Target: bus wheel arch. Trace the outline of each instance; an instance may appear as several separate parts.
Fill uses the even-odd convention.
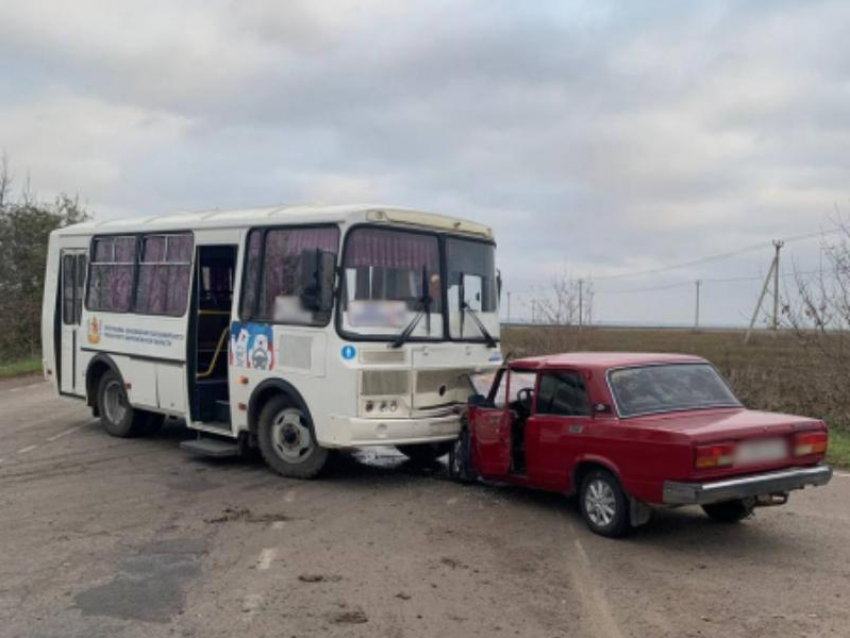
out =
[[[98,354],[92,358],[87,367],[86,376],[86,404],[92,408],[93,416],[98,417],[100,415],[97,397],[100,381],[105,373],[111,371],[121,376],[117,366],[110,356],[103,354]]]
[[[305,402],[296,389],[284,381],[277,379],[270,379],[260,384],[253,393],[249,402],[248,417],[250,432],[257,442],[261,454],[267,465],[274,471],[284,476],[294,478],[312,478],[323,469],[329,456],[329,451],[317,443],[311,414]]]

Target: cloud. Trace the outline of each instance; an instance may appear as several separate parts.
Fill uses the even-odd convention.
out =
[[[843,34],[850,8],[843,2],[659,3],[572,2],[568,3],[456,2],[159,2],[124,5],[87,1],[66,4],[32,1],[3,3],[0,21],[0,143],[16,166],[26,168],[40,192],[78,191],[103,216],[273,202],[382,200],[481,219],[496,228],[506,286],[517,294],[565,268],[584,277],[648,268],[818,228],[828,221],[835,202],[847,202],[850,41]],[[675,290],[667,297],[614,296],[607,306],[599,279],[600,319],[689,321],[691,298]],[[619,282],[618,287],[646,287],[689,278],[760,272],[765,258],[758,254],[654,278]],[[741,286],[712,297],[705,310],[710,321],[736,321],[755,293]],[[800,262],[818,258],[815,244],[793,248]]]

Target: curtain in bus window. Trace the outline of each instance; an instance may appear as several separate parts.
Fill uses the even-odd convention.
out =
[[[130,310],[136,255],[136,237],[106,237],[95,239],[93,251],[94,257],[91,265],[88,292],[87,307],[91,310],[111,312],[125,312]]]
[[[248,319],[253,315],[257,300],[257,291],[260,267],[260,258],[263,236],[262,230],[253,230],[249,235],[247,249],[246,272],[244,278],[245,285],[241,295],[241,318]]]
[[[153,235],[144,238],[139,270],[135,309],[138,313],[158,315],[181,316],[186,312],[190,277],[193,240],[191,235],[182,234],[178,235]]]
[[[422,272],[424,268],[429,285],[429,292],[432,298],[431,311],[440,312],[442,301],[439,283],[439,251],[436,236],[391,230],[362,228],[352,231],[347,245],[345,269],[351,276],[346,304],[351,300],[376,301],[404,301],[409,309],[415,307],[422,295]]]
[[[262,267],[258,318],[284,323],[307,324],[324,324],[327,320],[327,316],[321,316],[304,307],[300,296],[304,288],[301,270],[305,253],[312,258],[317,251],[338,254],[338,230],[335,226],[314,228],[269,230],[266,234],[265,248]]]

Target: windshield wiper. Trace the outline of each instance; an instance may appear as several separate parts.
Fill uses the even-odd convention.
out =
[[[489,348],[496,348],[497,344],[495,340],[486,328],[480,319],[477,314],[465,300],[465,294],[464,273],[460,272],[460,279],[459,291],[460,303],[460,334],[463,339],[463,332],[465,316],[467,311],[473,320],[484,338]]]
[[[429,335],[431,331],[431,306],[433,299],[430,295],[429,291],[427,271],[425,265],[422,268],[422,294],[418,301],[416,308],[417,313],[410,322],[391,345],[392,348],[400,348],[409,338],[424,315],[426,318],[426,329]]]

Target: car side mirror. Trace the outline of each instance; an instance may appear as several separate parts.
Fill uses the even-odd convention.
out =
[[[334,288],[336,271],[336,255],[330,252],[308,249],[301,252],[301,266],[302,288],[301,299],[305,309],[321,312],[331,312],[333,305]]]

